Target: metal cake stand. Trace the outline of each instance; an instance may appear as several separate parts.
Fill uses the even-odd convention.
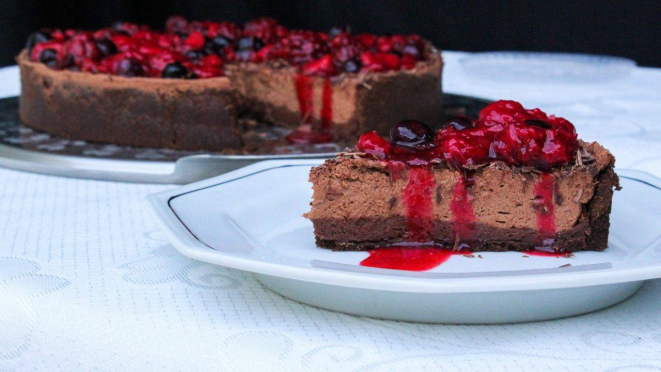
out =
[[[18,170],[61,176],[117,181],[172,184],[185,184],[219,175],[260,161],[282,159],[311,159],[332,157],[340,148],[334,144],[303,148],[288,147],[280,153],[257,155],[231,155],[111,145],[59,138],[21,125],[18,115],[18,97],[0,99],[0,166]],[[480,109],[491,101],[468,96],[445,94],[445,116],[460,114],[476,116]]]

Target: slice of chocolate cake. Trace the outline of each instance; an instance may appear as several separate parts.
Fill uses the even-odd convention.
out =
[[[391,141],[387,141],[372,132],[361,136],[357,151],[341,154],[312,169],[310,176],[314,191],[311,211],[305,215],[312,221],[318,246],[338,250],[361,250],[405,244],[440,246],[456,250],[493,251],[544,249],[565,252],[607,249],[609,219],[613,190],[618,188],[618,179],[613,169],[615,158],[598,143],[586,143],[578,140],[573,125],[565,119],[547,115],[538,109],[527,110],[514,101],[498,101],[486,107],[476,121],[461,116],[444,123],[436,134],[422,122],[408,121],[398,124],[391,132]]]

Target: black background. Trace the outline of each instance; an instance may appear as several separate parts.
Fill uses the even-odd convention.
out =
[[[419,33],[442,49],[474,51],[497,50],[561,51],[616,55],[635,59],[640,65],[661,67],[661,1],[566,0],[522,1],[469,1],[453,0],[435,1],[413,0],[406,1],[384,0],[360,1],[339,0],[297,1],[240,1],[236,0],[144,1],[133,0],[87,1],[0,0],[0,65],[13,64],[15,56],[22,47],[30,32],[41,27],[82,28],[94,29],[109,26],[114,20],[128,20],[161,28],[169,15],[178,14],[197,20],[226,20],[241,22],[260,16],[272,16],[287,27],[327,30],[331,27],[349,25],[354,32],[393,33]]]

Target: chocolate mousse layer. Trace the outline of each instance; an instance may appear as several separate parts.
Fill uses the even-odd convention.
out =
[[[458,236],[456,214],[457,187],[465,173],[442,160],[431,164],[429,168],[434,180],[431,192],[433,223],[431,241],[449,248],[467,248],[477,251],[531,250],[540,244],[539,220],[541,207],[551,209],[556,230],[551,238],[553,250],[564,252],[606,249],[608,240],[609,220],[613,190],[619,187],[618,178],[613,169],[615,158],[599,144],[581,142],[575,162],[545,174],[530,167],[516,167],[496,162],[470,169],[472,182],[466,186],[466,195],[475,217],[470,233]],[[312,169],[310,176],[314,191],[311,211],[304,215],[312,221],[318,246],[338,250],[366,250],[412,240],[403,193],[411,176],[411,168],[395,169],[386,162],[358,153],[345,153]],[[536,189],[544,177],[553,177],[551,206],[543,204]]]

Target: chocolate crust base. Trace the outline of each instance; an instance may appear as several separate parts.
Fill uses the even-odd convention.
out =
[[[595,178],[597,185],[592,199],[584,205],[576,226],[556,234],[553,247],[557,252],[600,251],[607,249],[613,191],[619,188],[619,179],[611,166],[600,172]],[[328,219],[313,220],[314,229],[319,235],[334,236],[337,240],[325,240],[316,236],[317,246],[338,251],[362,251],[402,242],[402,238],[407,230],[405,217],[393,216],[380,219],[350,219],[346,220]],[[477,236],[488,236],[489,240],[475,240],[466,242],[472,251],[525,251],[535,248],[537,231],[525,229],[512,230],[477,224],[474,231]],[[442,237],[455,236],[450,223],[436,221],[432,236]],[[455,241],[434,238],[435,243],[451,248],[455,245]],[[348,240],[355,236],[368,237],[368,240],[354,241]]]

